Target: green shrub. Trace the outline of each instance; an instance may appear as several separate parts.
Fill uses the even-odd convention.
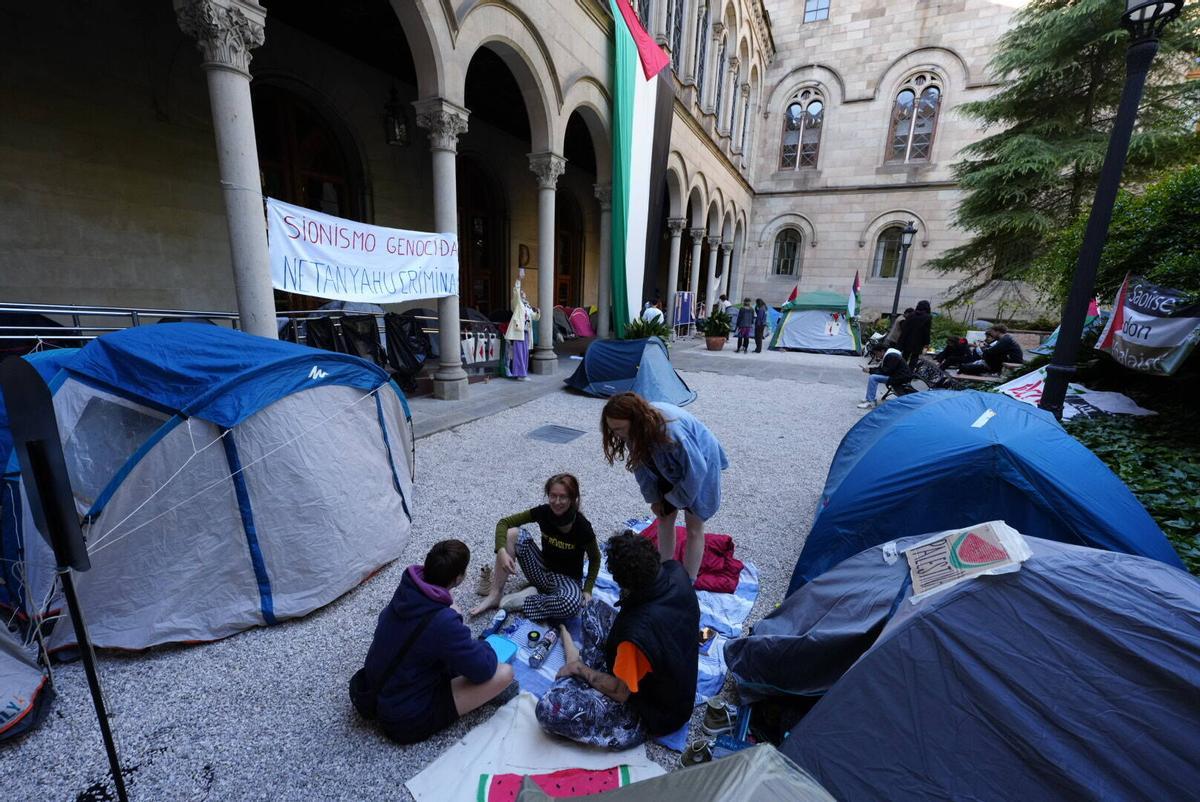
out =
[[[719,311],[712,314],[698,325],[699,332],[707,337],[728,337],[732,330],[732,319],[730,313],[723,311]]]
[[[672,330],[663,318],[652,322],[639,318],[626,326],[624,339],[642,339],[652,337],[658,337],[669,346]]]
[[[967,329],[965,324],[948,315],[938,314],[933,317],[931,329],[931,344],[936,348],[941,348],[947,337],[964,337]]]

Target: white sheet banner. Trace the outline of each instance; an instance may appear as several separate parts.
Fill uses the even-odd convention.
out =
[[[458,295],[459,289],[458,243],[456,234],[440,234],[402,230],[363,224],[269,199],[267,205],[272,280],[274,288],[288,292],[330,299],[376,303],[390,303]]]
[[[1070,419],[1080,415],[1094,417],[1102,415],[1123,414],[1142,416],[1157,414],[1153,411],[1141,407],[1129,397],[1117,392],[1092,390],[1078,384],[1070,383],[1064,400],[1063,419]],[[1043,367],[996,387],[997,391],[1034,406],[1039,406],[1043,393],[1047,370]]]

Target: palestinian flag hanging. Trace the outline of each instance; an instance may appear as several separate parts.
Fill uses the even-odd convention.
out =
[[[861,288],[861,283],[859,274],[856,270],[854,281],[848,299],[848,314],[850,318],[856,318],[861,304],[860,292]]]
[[[668,68],[669,58],[644,29],[628,0],[609,0],[614,20],[615,70],[613,112],[612,279],[613,313],[617,337],[623,337],[626,325],[640,314],[643,298],[654,291],[673,292],[673,287],[655,288],[661,238],[658,229],[661,220],[674,93]]]

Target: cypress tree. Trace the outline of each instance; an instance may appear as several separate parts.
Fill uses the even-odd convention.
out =
[[[965,194],[955,213],[954,226],[969,232],[972,238],[928,263],[934,269],[964,276],[953,288],[953,301],[966,301],[991,281],[1029,279],[1032,266],[1043,255],[1049,234],[1072,223],[1090,206],[1123,85],[1128,34],[1119,26],[1124,0],[1035,0],[1014,15],[1014,26],[1002,37],[991,70],[1004,81],[1001,89],[989,99],[963,104],[958,111],[979,122],[987,135],[962,150],[953,171]],[[1175,166],[1195,162],[1200,154],[1200,81],[1186,79],[1200,52],[1200,4],[1191,2],[1166,30],[1146,84],[1124,174],[1126,187]]]

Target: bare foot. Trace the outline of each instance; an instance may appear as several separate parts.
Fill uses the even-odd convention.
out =
[[[493,609],[499,607],[500,596],[493,594],[487,597],[477,605],[470,610],[469,616],[474,617]]]
[[[568,663],[576,661],[580,659],[579,652],[568,630],[565,625],[559,625],[560,638],[563,646],[565,662]]]

